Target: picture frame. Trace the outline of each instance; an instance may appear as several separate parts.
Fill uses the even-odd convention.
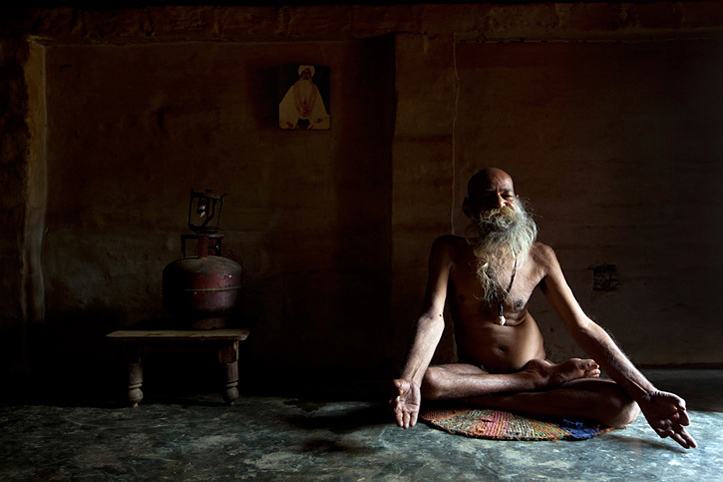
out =
[[[279,127],[288,130],[330,130],[330,67],[310,64],[286,64],[279,67]]]

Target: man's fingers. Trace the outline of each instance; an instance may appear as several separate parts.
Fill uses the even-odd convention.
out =
[[[416,425],[418,417],[418,413],[416,412],[412,412],[410,415],[410,427],[414,427]]]
[[[408,381],[404,379],[395,379],[393,382],[398,392],[398,396],[403,396],[410,389],[410,385]]]
[[[395,402],[395,413],[397,425],[401,428],[404,428],[404,423],[405,411],[404,411],[401,403],[399,402]]]
[[[682,437],[687,441],[689,445],[687,448],[695,448],[697,447],[697,443],[695,439],[683,429]]]
[[[688,434],[685,430],[681,428],[681,432],[671,435],[671,438],[681,445],[683,447],[687,449],[697,447],[697,444],[693,437]]]
[[[396,422],[399,427],[404,428],[403,423],[403,415],[401,411],[397,407],[395,410],[395,414]]]
[[[688,448],[689,448],[687,441],[679,434],[674,434],[670,437],[678,443],[683,447],[687,449]]]
[[[697,447],[697,443],[693,437],[686,431],[684,427],[680,425],[673,426],[675,427],[661,428],[657,428],[655,429],[659,436],[662,438],[670,437],[686,449]]]
[[[688,433],[684,427],[678,425],[676,433],[670,436],[677,442],[685,448],[694,448],[698,446],[694,438]]]
[[[688,415],[687,411],[683,405],[678,411],[679,418],[678,423],[681,425],[688,426],[690,423],[690,419]]]

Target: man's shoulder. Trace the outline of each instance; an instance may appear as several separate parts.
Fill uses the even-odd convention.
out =
[[[466,238],[454,235],[444,235],[435,239],[432,246],[432,250],[439,249],[451,249],[455,251],[470,245],[470,242]]]
[[[532,246],[530,251],[531,255],[538,257],[549,257],[555,255],[554,251],[552,247],[539,241],[535,241]]]
[[[530,259],[536,264],[546,268],[557,265],[557,257],[553,248],[541,242],[534,242],[530,251]]]
[[[432,245],[431,252],[432,256],[441,256],[453,260],[457,259],[462,254],[465,249],[469,249],[470,244],[466,238],[453,235],[444,235],[435,239]]]

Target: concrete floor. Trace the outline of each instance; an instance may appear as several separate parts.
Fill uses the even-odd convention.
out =
[[[225,406],[215,394],[178,397],[153,396],[151,387],[146,386],[146,399],[135,410],[113,402],[75,403],[11,403],[0,406],[0,480],[85,480],[94,481],[149,480],[202,481],[242,479],[376,481],[486,480],[630,481],[647,480],[704,481],[723,480],[723,370],[674,371],[656,370],[645,372],[660,388],[675,391],[688,400],[692,421],[690,431],[697,439],[700,448],[687,451],[668,439],[658,439],[642,417],[628,427],[585,441],[536,442],[490,441],[447,434],[421,424],[406,432],[394,426],[383,404],[356,396],[346,399],[327,397],[292,397],[246,394],[233,406]]]

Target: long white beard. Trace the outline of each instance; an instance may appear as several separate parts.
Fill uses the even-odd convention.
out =
[[[313,88],[313,83],[309,80],[301,79],[299,83],[300,96],[304,101],[308,101],[311,96]]]
[[[474,254],[477,259],[476,273],[482,285],[484,300],[491,305],[495,299],[502,299],[506,296],[509,283],[509,275],[504,282],[500,278],[503,273],[509,274],[515,265],[518,270],[524,263],[537,236],[537,226],[519,201],[515,210],[506,207],[499,209],[495,208],[481,213],[478,222],[478,238],[473,241],[474,246]]]

